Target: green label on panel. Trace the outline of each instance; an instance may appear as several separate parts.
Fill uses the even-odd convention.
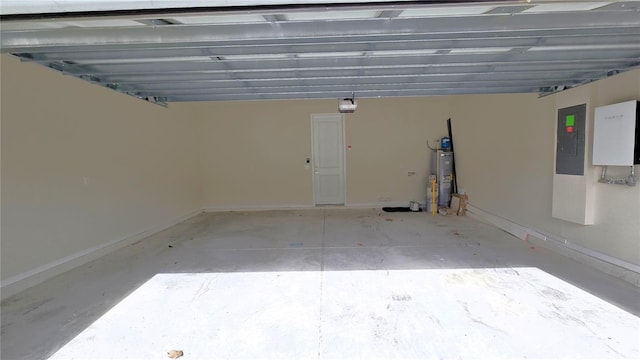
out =
[[[574,126],[575,120],[575,116],[573,115],[567,115],[565,119],[565,126]]]

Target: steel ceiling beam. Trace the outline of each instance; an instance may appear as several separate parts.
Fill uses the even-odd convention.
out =
[[[210,94],[197,94],[173,96],[167,98],[167,102],[180,101],[229,101],[252,100],[276,100],[299,99],[337,99],[351,96],[351,91],[346,92],[289,92],[262,94],[237,94],[233,93],[212,95]],[[355,95],[359,98],[371,98],[388,97],[421,96],[459,95],[464,94],[488,94],[511,93],[537,93],[538,89],[524,86],[519,87],[491,88],[467,88],[445,89],[429,89],[421,90],[417,89],[375,90],[359,92]]]
[[[577,82],[572,76],[573,72],[567,72],[564,76],[553,76],[531,77],[520,79],[497,79],[477,78],[462,81],[461,77],[469,75],[464,75],[442,79],[426,80],[414,77],[398,76],[383,78],[363,78],[353,77],[325,80],[311,80],[303,78],[286,81],[271,80],[267,82],[244,81],[254,89],[269,89],[279,87],[288,87],[295,88],[303,86],[302,83],[312,83],[316,86],[335,87],[362,86],[369,85],[373,86],[382,85],[386,86],[390,85],[397,86],[417,84],[435,86],[440,86],[463,82],[467,84],[485,84],[489,82],[492,84],[509,85],[540,83],[546,84],[559,82],[567,84]],[[231,90],[238,89],[240,82],[235,80],[220,83],[198,82],[154,83],[150,84],[136,83],[135,88],[127,84],[117,84],[123,88],[130,90],[153,92],[192,90]]]
[[[350,67],[323,67],[304,69],[288,69],[276,70],[272,69],[253,71],[200,71],[188,72],[184,71],[166,72],[160,80],[171,81],[171,75],[176,80],[186,80],[195,78],[208,79],[213,75],[214,79],[229,80],[236,79],[242,81],[273,78],[276,73],[282,78],[299,77],[297,78],[350,76],[365,77],[385,75],[395,76],[425,74],[449,74],[453,73],[462,74],[476,73],[484,71],[494,73],[503,71],[502,69],[525,72],[546,72],[551,66],[559,70],[574,71],[589,71],[622,70],[632,64],[637,63],[640,59],[636,58],[632,60],[624,59],[617,59],[612,61],[600,60],[581,61],[577,60],[556,64],[552,62],[543,62],[520,64],[516,63],[496,64],[487,63],[481,64],[460,64],[432,67],[428,64],[405,66],[400,66]],[[112,82],[133,82],[144,81],[144,75],[147,79],[157,77],[151,72],[143,72],[138,73],[132,72],[122,73],[88,72],[81,74],[70,72],[64,72],[68,75],[91,77],[98,74]]]
[[[319,36],[341,38],[365,35],[414,34],[508,33],[523,30],[575,30],[593,28],[621,28],[638,26],[638,15],[635,11],[627,12],[612,11],[608,12],[581,12],[569,15],[561,13],[533,14],[524,14],[469,17],[433,18],[425,19],[417,18],[369,19],[325,21],[288,21],[275,24],[271,23],[208,25],[179,25],[155,27],[111,28],[70,28],[22,31],[18,30],[3,31],[0,43],[4,52],[18,52],[22,49],[46,46],[64,47],[89,44],[96,45],[123,44],[172,44],[188,42],[197,43],[225,40],[295,38],[303,39],[314,38]]]
[[[602,68],[602,64],[586,64],[570,64],[562,66],[558,65],[554,68],[518,66],[517,64],[505,65],[495,68],[490,65],[429,68],[429,72],[402,74],[384,69],[374,69],[379,71],[369,71],[366,75],[368,79],[383,78],[394,78],[401,77],[405,78],[436,77],[451,77],[467,75],[479,75],[491,78],[498,76],[505,76],[516,79],[522,78],[526,79],[532,76],[542,76],[542,74],[559,74],[574,73],[578,71],[593,71]],[[142,84],[167,83],[171,84],[179,82],[222,82],[229,81],[225,74],[204,72],[192,74],[184,74],[179,72],[171,74],[159,74],[133,75],[125,77],[112,76],[109,78],[125,83],[138,83]],[[331,70],[311,70],[305,72],[303,77],[288,76],[287,72],[254,72],[242,75],[244,80],[263,82],[300,79],[309,80],[333,80],[345,78],[356,79],[360,76],[346,74],[351,71],[337,73]],[[621,66],[626,67],[633,63],[632,59],[627,61],[614,64],[605,64],[612,69]]]
[[[640,2],[623,1],[592,10],[542,13],[528,12],[537,4],[492,3],[495,7],[483,14],[465,16],[416,18],[404,17],[403,10],[417,5],[393,6],[371,4],[361,7],[378,14],[369,18],[341,19],[290,20],[287,9],[272,11],[252,10],[258,22],[227,24],[189,24],[189,14],[180,14],[181,24],[171,21],[172,14],[166,14],[167,21],[156,21],[151,17],[137,18],[133,15],[115,18],[141,21],[155,26],[126,26],[122,21],[109,24],[109,18],[101,18],[108,25],[101,28],[81,27],[18,31],[21,22],[12,22],[13,28],[0,31],[1,52],[17,54],[23,60],[36,62],[70,75],[152,102],[182,101],[318,98],[332,98],[347,96],[355,90],[359,97],[444,95],[450,94],[535,92],[561,85],[571,86],[601,78],[614,71],[624,71],[640,65]],[[82,18],[71,25],[82,26]]]
[[[280,45],[231,46],[197,47],[182,47],[159,49],[126,49],[38,53],[30,54],[28,58],[39,62],[68,60],[88,65],[106,64],[116,61],[121,63],[150,62],[164,62],[168,58],[179,58],[184,61],[196,60],[203,57],[207,57],[243,55],[264,55],[283,54],[291,56],[312,52],[395,51],[418,51],[446,49],[499,47],[514,48],[525,48],[541,45],[549,48],[556,47],[561,51],[563,47],[592,47],[598,49],[605,47],[611,49],[618,47],[640,49],[640,32],[632,34],[591,35],[585,36],[575,34],[561,37],[542,37],[538,36],[524,37],[513,37],[482,39],[420,40],[366,42],[368,41],[353,41],[341,43],[315,43]]]
[[[464,89],[521,88],[533,89],[536,91],[541,87],[553,85],[554,83],[547,80],[545,81],[532,81],[525,84],[521,82],[464,82],[456,83],[452,82],[442,83],[402,83],[380,84],[307,85],[276,86],[258,87],[239,87],[219,88],[197,89],[174,89],[154,90],[152,91],[144,89],[136,91],[136,94],[169,97],[185,95],[195,95],[208,94],[212,95],[225,94],[264,94],[290,92],[299,92],[303,93],[312,92],[323,92],[329,94],[345,92],[356,92],[357,94],[368,91],[379,91],[403,89],[408,90],[450,90],[464,88]],[[581,81],[571,80],[564,83],[567,86],[579,84]]]
[[[511,32],[487,32],[446,34],[415,34],[411,33],[376,35],[361,35],[341,38],[318,36],[310,38],[293,38],[281,36],[271,39],[254,39],[250,38],[199,42],[192,42],[187,39],[183,42],[177,43],[123,43],[97,44],[89,43],[70,45],[24,44],[18,48],[6,47],[1,47],[2,52],[9,53],[33,53],[31,54],[56,52],[73,53],[82,53],[98,51],[120,51],[166,49],[201,49],[221,47],[237,47],[242,54],[242,49],[251,49],[255,47],[270,46],[286,46],[324,44],[383,43],[399,43],[415,41],[430,41],[447,40],[454,41],[484,39],[533,38],[584,37],[638,35],[640,28],[640,24],[633,26],[626,26],[615,28],[606,27],[602,28],[598,27],[583,28],[578,30],[572,29],[551,29],[515,30]]]
[[[567,72],[609,70],[624,68],[633,64],[633,60],[626,59],[619,62],[583,63],[557,64],[551,67],[544,64],[535,66],[531,65],[513,64],[494,67],[490,64],[471,66],[455,66],[430,68],[428,64],[420,68],[422,72],[415,72],[416,68],[391,69],[387,68],[381,68],[369,69],[365,75],[368,78],[405,76],[406,77],[441,77],[460,76],[468,74],[486,75],[490,77],[494,74],[516,75],[521,74],[563,74]],[[178,81],[226,81],[230,80],[229,74],[218,72],[197,72],[193,73],[179,72],[159,74],[150,73],[144,74],[127,74],[123,75],[109,74],[110,81],[124,83],[150,83],[165,82],[172,83]],[[294,75],[293,71],[259,71],[242,74],[243,80],[254,81],[265,81],[283,79],[303,78],[307,80],[322,79],[322,78],[333,79],[344,77],[350,77],[357,78],[361,77],[352,69],[333,68],[329,69],[306,70],[303,74]],[[424,72],[427,68],[429,72]]]
[[[607,52],[603,51],[527,52],[515,55],[509,59],[502,61],[496,61],[497,54],[453,55],[449,54],[437,55],[394,57],[365,57],[361,59],[356,56],[352,57],[308,59],[293,59],[229,62],[225,61],[171,62],[144,64],[112,64],[89,67],[73,64],[63,63],[66,72],[76,75],[90,75],[98,73],[107,73],[120,76],[131,75],[182,73],[228,73],[273,72],[326,70],[373,69],[427,68],[490,65],[496,66],[509,65],[545,66],[564,65],[575,63],[588,64],[610,64],[640,58],[640,50],[618,50]]]

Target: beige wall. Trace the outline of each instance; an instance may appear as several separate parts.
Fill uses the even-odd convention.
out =
[[[196,113],[200,122],[199,126],[203,188],[203,205],[207,208],[227,208],[285,206],[303,206],[312,204],[312,185],[311,171],[304,168],[305,159],[311,155],[310,113],[330,113],[335,102],[320,101],[316,102],[299,101],[283,102],[274,101],[256,102],[221,102],[201,103],[195,105]]]
[[[231,102],[205,103],[194,105],[200,122],[201,159],[204,189],[203,203],[206,208],[236,208],[307,206],[313,205],[312,170],[304,167],[306,158],[311,156],[311,115],[315,113],[336,113],[337,100],[301,100],[297,101]],[[446,134],[446,124],[448,105],[446,98],[404,98],[400,99],[361,99],[357,112],[345,115],[345,145],[352,148],[346,152],[347,203],[351,205],[374,204],[407,204],[411,200],[424,199],[428,164],[426,139],[436,139]],[[416,176],[408,176],[409,171],[416,172]]]
[[[584,226],[552,218],[551,213],[553,187],[556,108],[587,102],[590,113],[596,106],[640,98],[640,71],[634,71],[541,99],[535,94],[493,95],[417,98],[361,99],[357,112],[345,116],[345,145],[352,147],[346,153],[347,205],[406,204],[409,200],[423,200],[428,166],[426,140],[436,139],[446,134],[446,118],[452,117],[459,186],[469,194],[472,203],[482,209],[528,227],[552,234],[578,245],[640,265],[640,187],[631,188],[597,183],[588,185],[595,190],[589,201],[596,203],[593,226]],[[304,159],[311,156],[310,116],[314,113],[334,113],[337,101],[333,100],[198,103],[194,106],[199,125],[204,194],[203,206],[214,209],[307,206],[313,203],[311,170],[304,167]],[[587,166],[587,174],[599,173],[599,167]],[[591,138],[589,134],[587,157],[590,164]],[[415,171],[417,176],[407,177],[408,171]]]
[[[358,111],[346,117],[346,145],[351,145],[352,149],[347,151],[347,192],[349,204],[380,204],[386,201],[407,206],[410,200],[424,202],[430,157],[426,141],[440,138],[447,134],[446,122],[449,110],[447,98],[442,97],[430,98],[406,98],[364,99],[359,102]],[[416,176],[408,176],[408,172],[415,172]]]
[[[491,95],[455,97],[452,101],[452,125],[455,144],[459,188],[469,194],[470,202],[489,212],[516,220],[538,220],[538,217],[551,218],[551,201],[554,142],[554,102],[552,97],[538,98],[534,93],[526,95]]]
[[[592,112],[594,107],[640,98],[640,71],[634,71],[589,84],[577,89],[538,99],[536,95],[495,95],[454,97],[451,103],[457,164],[459,171],[459,183],[470,196],[470,202],[482,209],[529,227],[543,231],[596,251],[636,264],[640,264],[640,187],[630,187],[596,183],[597,176],[591,176],[595,204],[594,225],[585,226],[551,218],[554,165],[555,128],[556,108],[587,103],[590,112],[589,121],[593,122]],[[590,164],[592,138],[589,134],[587,146],[587,157]],[[584,170],[590,174],[599,173],[599,167],[589,166]],[[622,174],[628,175],[628,169],[617,169]]]
[[[4,280],[109,242],[167,223],[200,207],[201,194],[196,131],[188,105],[172,105],[169,109],[147,103],[30,63],[23,63],[7,55],[1,57],[2,89],[1,119],[2,123],[2,241],[1,276]]]
[[[167,110],[37,66],[2,56],[2,276],[3,280],[111,241],[166,223],[197,208],[242,208],[312,206],[312,171],[304,167],[306,157],[311,157],[311,114],[336,112],[337,100],[317,100],[172,104]],[[596,210],[594,226],[582,226],[551,218],[556,108],[568,101],[588,102],[593,106],[640,98],[640,70],[590,84],[585,88],[539,99],[536,94],[416,98],[360,99],[357,113],[345,115],[346,170],[348,205],[402,204],[424,198],[429,158],[425,142],[446,135],[446,119],[452,117],[459,185],[469,194],[473,205],[518,223],[563,237],[577,244],[640,265],[640,189],[597,183],[595,194]]]

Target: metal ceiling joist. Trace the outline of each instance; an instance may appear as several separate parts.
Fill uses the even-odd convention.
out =
[[[3,15],[0,42],[2,52],[15,54],[25,61],[33,61],[56,70],[151,102],[184,101],[319,98],[340,98],[356,91],[359,97],[445,95],[449,94],[535,92],[568,87],[640,66],[640,1],[576,1],[532,0],[471,3],[437,4],[407,2],[288,8],[284,6],[252,8],[248,10],[220,9],[185,11],[145,13],[85,14],[79,19],[68,13],[60,17]]]
[[[592,28],[613,28],[638,27],[638,13],[634,12],[587,12],[568,15],[563,13],[535,14],[517,14],[512,16],[433,18],[427,20],[418,18],[395,18],[391,21],[381,18],[326,21],[295,21],[291,22],[206,25],[181,25],[156,27],[98,28],[70,28],[39,30],[13,30],[3,31],[0,43],[4,51],[17,52],[22,48],[47,46],[60,48],[82,44],[100,45],[117,44],[161,44],[240,40],[250,38],[255,40],[281,38],[314,38],[319,36],[341,38],[367,35],[412,34],[510,33],[517,31],[537,29],[542,32],[549,30],[576,30]]]
[[[515,88],[529,91],[538,89],[547,83],[543,81],[532,81],[527,83],[507,83],[499,82],[490,84],[478,82],[450,83],[422,83],[368,84],[328,85],[310,85],[255,87],[237,87],[208,89],[206,93],[211,95],[234,94],[242,94],[246,95],[257,94],[285,93],[290,92],[307,93],[328,92],[326,91],[349,92],[383,91],[398,89],[400,85],[404,90],[423,90],[427,91],[438,90],[457,90],[464,89],[485,90],[511,88]],[[176,96],[195,95],[203,93],[198,89],[168,89],[166,90],[155,90],[152,92],[158,96],[170,98]],[[578,82],[572,81],[567,81],[567,86],[579,84]],[[135,92],[144,95],[149,95],[144,91]]]
[[[524,30],[508,32],[502,32],[442,34],[416,34],[410,33],[378,35],[364,35],[339,38],[318,36],[311,38],[288,38],[280,37],[273,39],[242,39],[192,42],[187,39],[179,43],[152,44],[126,43],[62,45],[64,46],[42,44],[28,45],[24,44],[18,48],[2,47],[2,51],[14,53],[24,52],[33,54],[63,52],[68,54],[101,51],[116,51],[166,49],[182,49],[193,48],[200,49],[213,48],[221,46],[237,47],[239,53],[264,46],[276,46],[313,45],[365,43],[377,44],[392,43],[401,43],[415,41],[426,41],[447,40],[451,41],[493,39],[498,40],[512,38],[541,38],[546,39],[564,37],[595,37],[605,35],[615,36],[632,35],[638,35],[639,31],[638,26],[624,26],[613,28],[600,28],[594,27],[581,29],[577,31],[570,29],[554,29]],[[589,44],[602,44],[607,42],[598,42],[596,37]]]
[[[610,70],[629,67],[633,65],[629,63],[609,64],[593,64],[575,63],[553,69],[543,66],[536,68],[518,65],[495,68],[490,65],[470,67],[423,69],[421,73],[411,69],[370,69],[364,74],[360,74],[355,70],[346,70],[342,69],[307,71],[303,75],[292,71],[280,72],[259,72],[239,75],[244,81],[265,83],[287,79],[294,83],[301,81],[313,82],[334,81],[347,78],[356,83],[358,79],[370,79],[387,78],[404,79],[408,82],[418,78],[440,79],[447,78],[456,81],[464,81],[467,76],[476,76],[488,82],[498,79],[525,79],[530,76],[536,76],[540,78],[549,78],[550,83],[565,79],[567,75],[576,79],[584,79],[583,76],[593,79],[590,74],[594,72],[604,74]],[[168,87],[180,82],[210,82],[213,89],[221,81],[235,81],[226,73],[176,73],[172,74],[155,75],[151,74],[141,75],[117,76],[113,75],[109,77],[110,81],[122,84],[133,84],[143,87],[147,84],[163,84]]]
[[[394,76],[385,78],[365,78],[351,77],[336,79],[324,79],[309,81],[309,79],[304,79],[308,83],[312,83],[320,87],[328,87],[333,86],[337,88],[341,88],[353,86],[400,86],[404,85],[411,86],[415,84],[429,85],[435,88],[441,86],[459,83],[463,80],[466,85],[477,84],[483,85],[487,84],[487,79],[474,79],[470,80],[462,79],[460,75],[451,79],[422,80],[418,78],[406,79],[406,76]],[[138,90],[143,89],[152,93],[159,92],[190,90],[225,91],[239,89],[238,83],[235,79],[224,83],[219,83],[213,86],[207,82],[178,82],[170,84],[165,83],[151,84],[143,84],[137,83],[137,87],[122,83],[118,84],[122,88],[133,90]],[[544,77],[536,78],[531,77],[524,79],[491,80],[491,85],[501,84],[508,85],[520,85],[525,84],[529,85],[539,83],[547,84],[550,78],[562,83],[572,83],[577,82],[570,76],[574,73],[567,73],[566,77],[552,77],[548,76]],[[277,81],[271,80],[267,82],[247,81],[250,85],[252,89],[272,89],[278,87],[298,88],[306,85],[298,85],[302,79],[296,79],[287,81]]]
[[[464,76],[476,76],[487,81],[510,79],[526,81],[530,77],[556,79],[563,79],[568,76],[575,76],[576,72],[585,71],[597,71],[600,67],[587,64],[577,64],[573,66],[569,66],[559,69],[537,69],[511,68],[493,69],[489,66],[469,68],[443,68],[429,69],[428,73],[393,74],[387,71],[369,71],[365,77],[348,71],[325,71],[305,72],[305,76],[291,76],[287,73],[274,73],[270,72],[243,74],[243,80],[259,83],[265,83],[283,81],[291,83],[301,80],[317,82],[327,81],[329,82],[338,81],[342,79],[354,82],[359,79],[363,81],[381,79],[402,79],[409,81],[422,78],[435,79],[449,79],[453,81],[461,81]],[[179,73],[175,74],[150,75],[119,77],[112,76],[111,79],[123,84],[139,84],[145,86],[151,84],[159,84],[170,86],[184,82],[195,84],[200,83],[210,83],[214,86],[232,82],[225,74],[213,73],[215,74],[202,73],[190,74]],[[627,67],[626,63],[619,66]]]
[[[109,79],[120,79],[132,76],[149,76],[154,77],[158,74],[167,75],[204,75],[219,74],[228,76],[245,75],[252,77],[271,76],[277,72],[286,76],[294,71],[303,72],[307,74],[325,74],[329,75],[342,74],[353,74],[354,70],[365,76],[377,74],[404,75],[428,72],[449,71],[453,68],[466,69],[478,69],[483,67],[487,71],[493,71],[505,67],[513,67],[526,71],[545,70],[550,68],[563,69],[578,69],[583,68],[594,69],[594,64],[606,67],[616,67],[624,65],[628,59],[623,57],[616,58],[586,59],[575,58],[528,61],[516,61],[494,62],[490,60],[478,61],[467,63],[451,63],[440,60],[433,63],[403,60],[401,65],[383,61],[365,65],[353,64],[358,61],[335,61],[331,63],[307,63],[308,66],[279,68],[276,64],[264,64],[258,68],[242,67],[236,67],[227,69],[214,65],[207,64],[200,66],[196,64],[192,64],[183,69],[179,66],[159,66],[116,68],[108,68],[100,67],[92,70],[75,65],[69,64],[62,69],[67,75],[90,76],[100,73],[109,74]],[[635,56],[631,61],[639,59]],[[247,80],[241,76],[240,79]]]
[[[371,55],[376,56],[398,52],[402,55],[413,55],[443,49],[486,48],[529,48],[539,44],[549,51],[556,47],[560,50],[581,48],[610,49],[623,48],[640,49],[640,33],[625,34],[617,33],[615,34],[580,36],[572,35],[545,37],[515,37],[467,39],[408,40],[400,41],[381,40],[374,43],[373,50],[370,42],[356,39],[347,42],[337,43],[324,42],[297,44],[263,44],[235,46],[224,45],[203,47],[173,47],[150,49],[123,49],[35,53],[30,53],[29,59],[40,62],[69,60],[87,65],[94,65],[114,63],[164,62],[173,59],[180,59],[180,61],[200,60],[206,58],[230,56],[234,57],[266,55],[266,58],[280,54],[292,57],[311,52],[367,52]],[[594,46],[594,40],[603,45]]]
[[[330,94],[324,91],[316,92],[288,92],[261,94],[238,94],[234,93],[220,94],[214,94],[202,93],[172,96],[166,99],[170,102],[189,101],[227,101],[250,100],[274,100],[297,99],[326,99],[343,98],[351,96],[351,92],[335,91]],[[414,96],[427,96],[456,95],[468,93],[479,94],[523,93],[537,92],[538,88],[528,87],[523,87],[515,87],[493,88],[488,89],[480,88],[464,88],[427,90],[413,89],[375,90],[363,91],[359,92],[359,98],[393,97]]]

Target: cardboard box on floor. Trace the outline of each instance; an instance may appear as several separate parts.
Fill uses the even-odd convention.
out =
[[[468,198],[466,194],[452,194],[452,197],[450,209],[448,212],[450,214],[455,214],[459,216],[464,216],[466,213],[466,203]]]

